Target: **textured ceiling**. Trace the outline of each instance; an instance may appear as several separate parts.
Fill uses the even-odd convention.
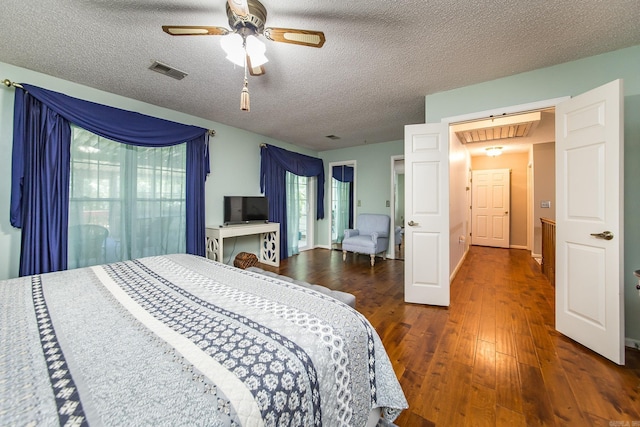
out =
[[[402,139],[405,124],[424,123],[424,99],[426,95],[640,44],[640,2],[636,0],[574,0],[552,1],[511,0],[477,1],[429,0],[351,0],[262,0],[268,11],[267,26],[306,29],[324,31],[327,41],[322,49],[266,41],[268,61],[265,76],[250,77],[251,112],[241,112],[239,105],[244,71],[225,60],[218,36],[172,37],[160,30],[162,25],[212,25],[228,27],[224,0],[3,0],[0,16],[0,61],[253,132],[318,151]],[[183,80],[176,80],[147,69],[156,60],[189,73]],[[21,76],[0,76],[18,81]],[[327,134],[341,137],[337,140],[327,139]]]

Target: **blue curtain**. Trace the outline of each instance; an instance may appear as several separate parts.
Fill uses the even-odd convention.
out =
[[[209,171],[208,145],[206,143],[207,129],[177,123],[82,100],[23,83],[24,90],[17,88],[15,93],[10,220],[14,227],[22,228],[20,271],[21,276],[67,269],[67,239],[69,192],[70,142],[71,135],[69,122],[86,129],[96,134],[122,143],[149,147],[174,145],[187,142],[187,220],[186,251],[190,253],[203,256],[205,252],[204,201],[204,182]]]
[[[317,176],[317,190],[316,219],[324,219],[324,166],[321,159],[293,152],[266,144],[261,147],[261,160],[260,181],[261,191],[269,200],[269,221],[280,223],[280,259],[288,258],[286,199],[286,190],[285,177],[286,171],[301,176],[309,177]]]
[[[14,111],[14,116],[20,118],[14,122],[14,149],[12,154],[13,172],[19,174],[17,178],[12,176],[11,224],[22,229],[21,248],[30,247],[29,256],[21,256],[19,275],[29,275],[31,271],[44,272],[59,270],[60,260],[63,259],[66,267],[67,251],[67,221],[68,213],[70,153],[69,146],[71,131],[68,122],[50,110],[35,98],[23,96],[23,91],[17,90]],[[15,139],[23,139],[30,142],[15,147]],[[67,173],[60,173],[65,169]]]
[[[354,167],[345,165],[339,165],[337,166],[333,166],[332,171],[332,177],[337,180],[343,182],[347,182],[352,183],[354,180]]]

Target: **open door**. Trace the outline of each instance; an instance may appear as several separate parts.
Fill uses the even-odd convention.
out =
[[[405,301],[409,302],[443,306],[448,306],[450,300],[449,287],[449,146],[446,124],[433,124],[405,125],[405,230],[404,234],[405,252]]]
[[[557,201],[556,224],[556,327],[558,331],[618,364],[624,364],[623,219],[623,110],[622,80],[617,80],[559,104],[556,110],[556,187]]]

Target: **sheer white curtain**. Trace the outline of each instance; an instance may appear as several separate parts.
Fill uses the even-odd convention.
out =
[[[347,182],[342,182],[332,177],[332,195],[333,205],[332,218],[333,222],[332,233],[332,243],[341,243],[344,236],[344,230],[348,228],[349,224],[349,200],[351,183]]]
[[[286,171],[286,180],[287,232],[288,256],[299,254],[300,216],[300,202],[299,179],[305,179]]]
[[[69,210],[69,244],[68,267],[74,268],[147,256],[172,253],[184,253],[186,249],[186,144],[157,148],[140,147],[119,143],[98,136],[81,128],[73,127],[71,150],[70,201]]]

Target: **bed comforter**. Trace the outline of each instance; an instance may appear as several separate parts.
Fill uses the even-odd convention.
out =
[[[313,290],[183,253],[14,279],[0,282],[0,425],[30,425],[303,426],[365,426],[370,409],[380,407],[387,420],[392,420],[408,405],[376,331],[362,315],[341,302]]]

